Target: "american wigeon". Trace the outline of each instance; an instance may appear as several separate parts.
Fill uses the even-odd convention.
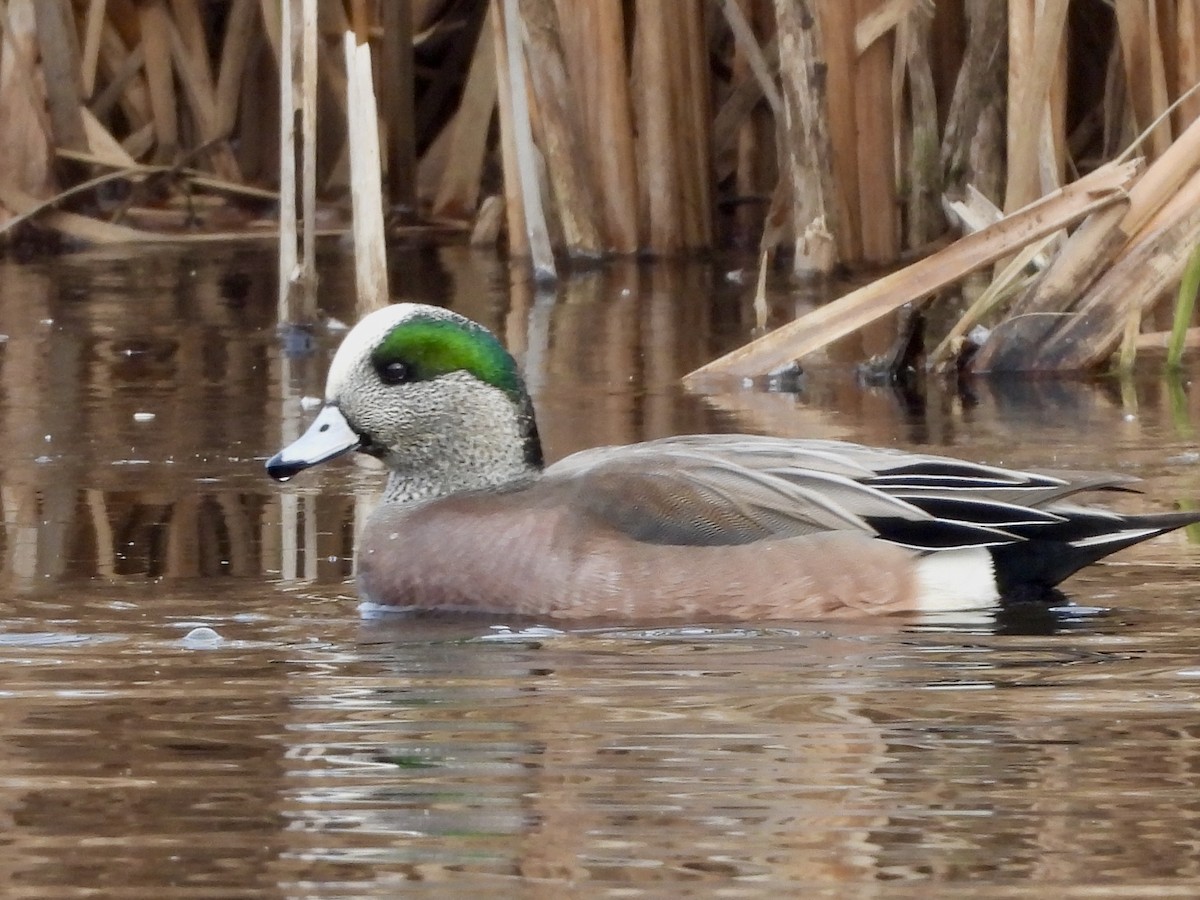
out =
[[[1081,567],[1139,541],[1199,520],[1200,513],[1119,514],[1060,502],[1084,489],[1118,489],[1132,479],[1110,474],[1016,471],[952,459],[826,440],[797,440],[745,435],[689,436],[583,451],[545,468],[533,408],[514,359],[488,330],[460,315],[428,305],[397,304],[369,314],[349,332],[330,365],[323,408],[305,434],[266,463],[278,481],[354,449],[380,458],[390,471],[382,502],[364,527],[356,561],[360,593],[374,603],[412,609],[477,611],[545,617],[639,620],[812,618],[990,606],[1006,598],[1040,596]]]

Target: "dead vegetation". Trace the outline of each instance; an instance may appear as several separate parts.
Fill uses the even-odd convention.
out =
[[[932,336],[929,366],[969,365],[977,370],[1075,370],[1102,367],[1119,347],[1127,365],[1136,349],[1167,344],[1160,299],[1173,294],[1200,231],[1200,95],[1200,0],[846,0],[224,0],[0,0],[0,241],[61,239],[84,243],[281,237],[281,315],[291,315],[291,296],[312,288],[312,238],[353,229],[362,258],[358,292],[371,303],[384,296],[383,236],[413,229],[451,231],[531,260],[538,275],[551,279],[564,258],[640,253],[668,255],[728,246],[757,249],[764,270],[778,255],[799,276],[820,276],[837,267],[894,266],[910,256],[919,261],[693,374],[693,379],[763,374],[798,359],[897,307],[953,294],[969,272],[988,272],[987,287],[947,333]],[[985,342],[964,364],[963,350],[976,323],[992,328]]]

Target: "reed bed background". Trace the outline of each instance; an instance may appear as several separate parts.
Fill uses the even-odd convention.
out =
[[[449,0],[0,0],[0,238],[19,248],[52,239],[75,243],[281,236],[281,312],[288,311],[288,287],[311,287],[312,238],[353,228],[367,267],[359,293],[387,296],[380,274],[383,236],[414,228],[462,232],[480,246],[502,246],[551,280],[564,259],[638,253],[664,256],[733,247],[758,251],[763,272],[778,257],[799,276],[820,276],[840,267],[910,265],[694,374],[759,374],[779,368],[903,304],[952,293],[970,272],[989,271],[982,297],[935,340],[928,365],[997,370],[1086,370],[1169,341],[1160,299],[1174,295],[1200,229],[1200,50],[1200,0]],[[1175,322],[1177,353],[1197,336]]]

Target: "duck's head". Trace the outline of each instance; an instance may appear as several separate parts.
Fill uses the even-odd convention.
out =
[[[413,499],[504,483],[542,466],[542,453],[531,403],[514,359],[491,332],[461,315],[436,307],[405,303],[385,307],[364,317],[346,336],[330,364],[322,410],[304,435],[267,461],[267,471],[275,480],[287,480],[304,469],[356,449],[381,459],[393,473],[387,492],[389,499]]]

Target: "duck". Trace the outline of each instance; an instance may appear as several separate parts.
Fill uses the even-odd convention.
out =
[[[748,434],[687,435],[584,450],[546,466],[530,397],[515,359],[491,331],[452,310],[416,303],[396,303],[367,314],[345,335],[329,366],[323,405],[303,435],[266,461],[267,474],[279,481],[355,450],[381,460],[388,472],[381,500],[366,522],[354,553],[358,593],[367,604],[382,609],[608,621],[817,619],[996,608],[1061,596],[1056,586],[1085,565],[1154,536],[1200,521],[1200,511],[1124,514],[1070,500],[1082,491],[1126,491],[1133,478],[1113,473],[1018,470],[947,457],[824,439],[794,439]]]

